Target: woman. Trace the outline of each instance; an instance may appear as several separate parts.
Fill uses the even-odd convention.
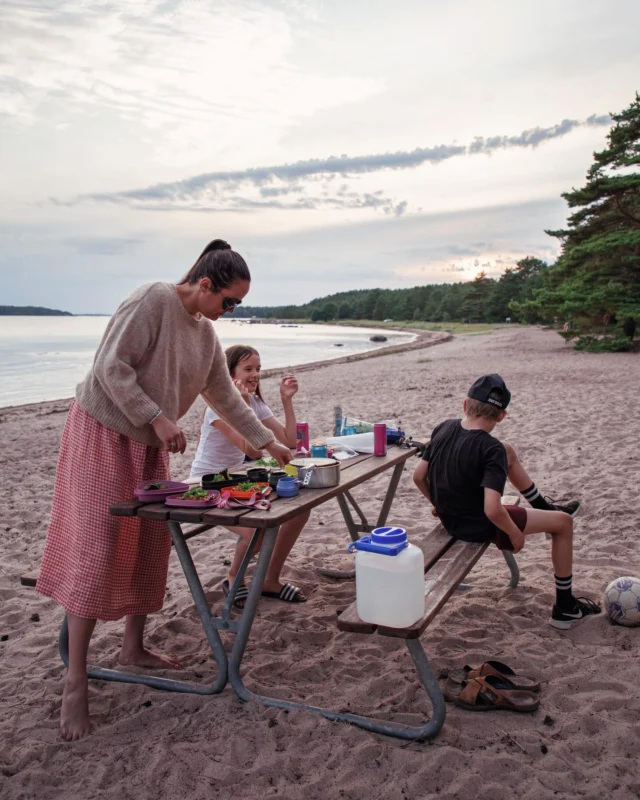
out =
[[[261,361],[258,351],[247,345],[233,345],[225,351],[228,369],[232,379],[247,404],[266,427],[273,432],[278,441],[291,448],[296,447],[296,419],[293,407],[293,398],[299,389],[295,376],[284,376],[281,382],[280,391],[284,414],[284,425],[278,420],[263,399],[260,384]],[[261,453],[239,432],[209,407],[204,416],[199,444],[191,469],[191,478],[226,470],[233,471],[241,468],[246,455],[253,459],[260,458]],[[280,581],[280,574],[285,561],[309,518],[311,512],[304,512],[281,526],[266,576],[262,595],[292,603],[306,602],[306,598],[299,587]],[[245,527],[229,527],[230,531],[240,536],[233,560],[228,572],[228,578],[222,584],[223,591],[228,594],[255,530]],[[243,585],[238,590],[234,604],[237,608],[243,608],[248,595],[248,589]]]
[[[259,421],[231,383],[222,348],[209,320],[215,320],[241,303],[250,286],[250,274],[244,259],[221,240],[211,242],[179,284],[156,282],[138,288],[118,307],[107,327],[88,376],[78,385],[62,436],[49,529],[37,590],[59,602],[67,611],[69,638],[69,660],[61,711],[61,734],[65,740],[79,739],[90,732],[86,666],[89,643],[97,619],[114,620],[126,617],[124,639],[118,662],[146,667],[175,668],[179,666],[167,658],[147,650],[142,643],[146,616],[162,608],[171,542],[165,524],[140,519],[109,516],[108,505],[132,496],[135,486],[147,480],[169,479],[169,453],[185,452],[186,438],[177,423],[200,393],[239,429],[256,450],[264,448],[282,464],[290,460],[290,453]]]

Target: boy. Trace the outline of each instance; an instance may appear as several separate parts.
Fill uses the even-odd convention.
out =
[[[511,395],[500,375],[492,374],[480,378],[472,385],[464,402],[464,420],[450,419],[437,426],[413,477],[418,489],[435,506],[435,513],[451,536],[466,541],[492,541],[501,549],[518,553],[524,545],[526,535],[545,532],[551,535],[552,560],[555,574],[556,599],[549,622],[555,628],[568,629],[588,615],[600,613],[600,607],[591,599],[574,597],[572,593],[572,560],[573,518],[578,511],[579,503],[573,501],[565,505],[554,505],[543,498],[522,466],[514,449],[490,435],[496,425],[505,418]],[[533,507],[503,506],[501,500],[507,478]]]

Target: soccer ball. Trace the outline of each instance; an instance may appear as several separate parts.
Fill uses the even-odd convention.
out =
[[[625,576],[617,578],[608,585],[604,594],[604,601],[605,607],[611,619],[618,624],[631,627],[640,625],[640,579],[632,577]]]

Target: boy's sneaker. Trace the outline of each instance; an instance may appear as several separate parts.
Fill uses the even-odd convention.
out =
[[[580,502],[576,501],[569,501],[565,503],[556,503],[551,498],[545,497],[546,502],[551,506],[551,510],[557,511],[561,511],[570,515],[572,518],[576,516],[581,506]]]
[[[582,620],[587,616],[601,613],[601,606],[590,598],[583,597],[581,598],[574,598],[574,604],[573,608],[561,610],[557,605],[553,606],[552,614],[549,623],[552,627],[563,630],[569,629]]]

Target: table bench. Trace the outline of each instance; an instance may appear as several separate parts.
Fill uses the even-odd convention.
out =
[[[166,522],[214,659],[217,665],[217,675],[210,686],[151,675],[142,675],[98,667],[90,670],[88,676],[94,679],[141,684],[168,691],[213,695],[220,693],[228,682],[241,700],[259,702],[267,706],[290,710],[303,710],[318,714],[330,720],[348,722],[368,730],[408,740],[425,739],[436,735],[444,721],[444,699],[418,639],[407,639],[422,681],[434,707],[432,719],[422,728],[409,728],[351,713],[340,712],[258,694],[245,686],[241,673],[242,661],[249,638],[280,525],[301,513],[336,497],[344,514],[347,501],[351,503],[360,518],[360,524],[356,525],[350,514],[344,516],[352,539],[385,523],[406,461],[418,452],[416,447],[390,446],[385,457],[362,455],[341,463],[341,481],[338,486],[322,489],[305,489],[293,498],[276,498],[270,510],[172,508],[162,504],[143,504],[135,500],[126,500],[111,506],[110,513],[117,516],[137,516]],[[252,540],[220,613],[213,615],[189,550],[187,539],[217,525],[250,527],[254,529]],[[389,482],[375,523],[371,525],[351,495],[352,489],[390,470]],[[231,617],[232,605],[261,535],[262,543],[247,599],[239,619]],[[64,663],[68,665],[68,631],[65,616],[59,638],[59,650]],[[221,632],[234,633],[235,639],[228,657],[220,637]],[[183,523],[196,527],[182,531]]]

